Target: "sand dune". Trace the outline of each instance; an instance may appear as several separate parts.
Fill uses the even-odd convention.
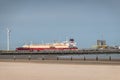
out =
[[[0,80],[120,80],[120,65],[113,65],[115,66],[109,65],[80,65],[70,64],[72,65],[66,64],[45,64],[37,63],[33,63],[25,62],[27,63],[17,62],[0,62]]]

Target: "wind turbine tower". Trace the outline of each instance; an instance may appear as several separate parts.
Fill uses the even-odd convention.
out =
[[[11,32],[7,27],[7,49],[9,52],[10,48],[10,32]]]

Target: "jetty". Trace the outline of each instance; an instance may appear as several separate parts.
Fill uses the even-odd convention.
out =
[[[62,50],[64,51],[58,50],[51,50],[37,51],[31,51],[33,52],[27,51],[22,51],[8,50],[10,51],[4,50],[0,50],[0,55],[13,55],[24,54],[28,55],[26,54],[47,54],[45,55],[50,54],[60,54],[58,55],[62,54],[60,55],[69,54],[112,54],[110,53],[115,54],[113,53],[118,54],[120,54],[120,49],[80,49],[82,50],[78,49],[80,50]]]

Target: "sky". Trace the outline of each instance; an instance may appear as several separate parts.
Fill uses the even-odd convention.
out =
[[[79,48],[91,48],[93,44],[94,45],[96,44],[97,39],[102,39],[106,40],[107,44],[111,46],[116,45],[120,45],[120,0],[0,0],[0,49],[3,50],[7,49],[6,28],[8,28],[11,30],[10,37],[10,49],[14,49],[13,50],[17,47],[23,46],[25,44],[29,44],[32,40],[32,43],[38,44],[39,43],[50,43],[54,41],[63,41],[70,38],[74,38]]]

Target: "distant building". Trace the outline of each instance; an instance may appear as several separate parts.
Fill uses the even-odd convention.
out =
[[[120,46],[117,48],[120,49]]]
[[[106,40],[97,40],[97,48],[100,49],[106,49],[107,47]]]

